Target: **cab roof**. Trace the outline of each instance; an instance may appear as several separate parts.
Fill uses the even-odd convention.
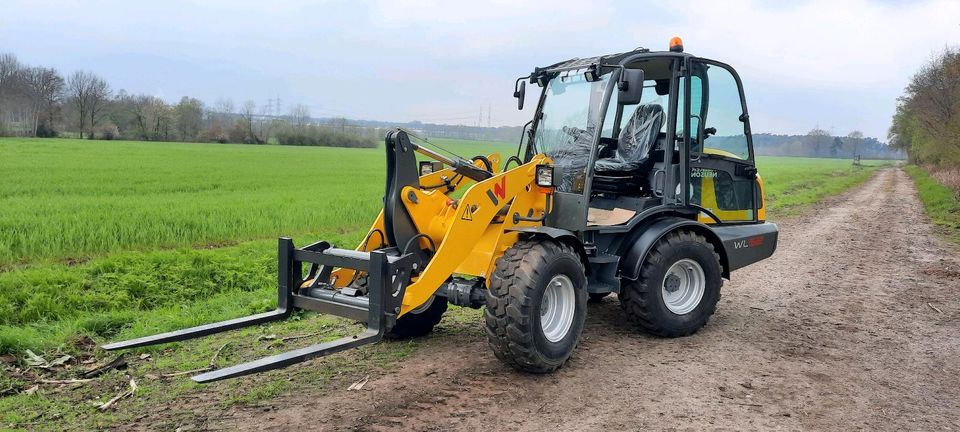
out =
[[[591,68],[599,71],[601,75],[616,66],[622,66],[644,58],[665,57],[689,57],[690,55],[683,52],[665,51],[652,51],[646,48],[639,47],[631,51],[585,58],[574,58],[543,67],[538,67],[529,75],[531,83],[537,82],[541,78],[548,76],[552,78],[555,74],[566,71]]]

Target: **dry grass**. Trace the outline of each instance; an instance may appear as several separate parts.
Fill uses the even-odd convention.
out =
[[[953,190],[955,195],[956,196],[960,197],[960,168],[956,167],[947,167],[925,166],[924,169],[936,180],[941,184]]]

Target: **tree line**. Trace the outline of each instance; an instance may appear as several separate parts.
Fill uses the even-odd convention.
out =
[[[311,118],[308,106],[300,104],[293,106],[285,116],[268,113],[253,101],[246,101],[237,108],[231,99],[219,99],[210,107],[194,97],[184,96],[175,105],[153,95],[129,93],[123,90],[115,91],[105,79],[92,72],[79,70],[64,76],[57,69],[22,64],[14,54],[0,53],[0,136],[20,136],[41,137],[76,136],[80,138],[263,144],[275,141],[282,144],[356,147],[374,147],[385,132],[373,128],[356,126],[341,118],[316,121]]]
[[[844,136],[835,136],[826,130],[816,127],[804,135],[783,135],[763,133],[753,134],[754,149],[757,155],[776,156],[791,156],[852,159],[856,158],[871,159],[902,159],[904,155],[900,150],[892,148],[875,138],[866,136],[859,130],[852,131]]]
[[[151,95],[114,91],[105,79],[89,71],[75,71],[65,76],[53,68],[24,65],[12,54],[0,54],[0,135],[48,137],[65,136],[85,138],[262,144],[272,142],[288,145],[326,145],[348,147],[374,147],[391,127],[405,127],[425,136],[512,142],[519,142],[522,128],[518,126],[483,127],[415,122],[403,123],[338,118],[314,120],[305,104],[294,105],[285,115],[278,115],[249,100],[237,107],[231,99],[221,98],[211,105],[185,95],[175,104]],[[960,54],[948,49],[924,67],[914,78],[900,101],[889,136],[892,147],[855,130],[839,138],[818,127],[803,135],[754,134],[755,152],[760,155],[882,159],[901,158],[904,150],[912,159],[933,162],[947,160],[960,161],[960,121],[955,113],[960,111]],[[724,137],[712,137],[718,144]]]
[[[911,79],[898,101],[888,136],[891,145],[906,152],[911,162],[949,168],[960,168],[960,51],[956,48],[947,48],[932,57]]]

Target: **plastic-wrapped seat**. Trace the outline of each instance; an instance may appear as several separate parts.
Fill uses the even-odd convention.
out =
[[[644,167],[650,159],[652,149],[656,143],[665,116],[662,106],[658,104],[645,104],[639,106],[622,129],[618,139],[616,150],[614,156],[597,160],[595,164],[595,173],[593,186],[594,192],[623,194],[634,195],[639,193],[643,187],[643,181],[646,177]]]

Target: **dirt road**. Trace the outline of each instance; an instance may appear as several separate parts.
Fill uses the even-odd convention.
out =
[[[479,321],[474,332],[439,331],[397,370],[372,377],[361,391],[334,390],[317,398],[281,401],[274,412],[249,409],[232,412],[223,427],[256,430],[646,430],[675,429],[960,430],[960,269],[955,248],[933,237],[907,174],[895,168],[882,170],[863,187],[825,203],[800,218],[780,221],[782,241],[774,258],[735,273],[724,288],[717,314],[701,332],[683,339],[659,339],[640,334],[627,324],[614,296],[591,306],[581,345],[567,365],[553,375],[535,376],[516,373],[499,364],[487,347]]]

